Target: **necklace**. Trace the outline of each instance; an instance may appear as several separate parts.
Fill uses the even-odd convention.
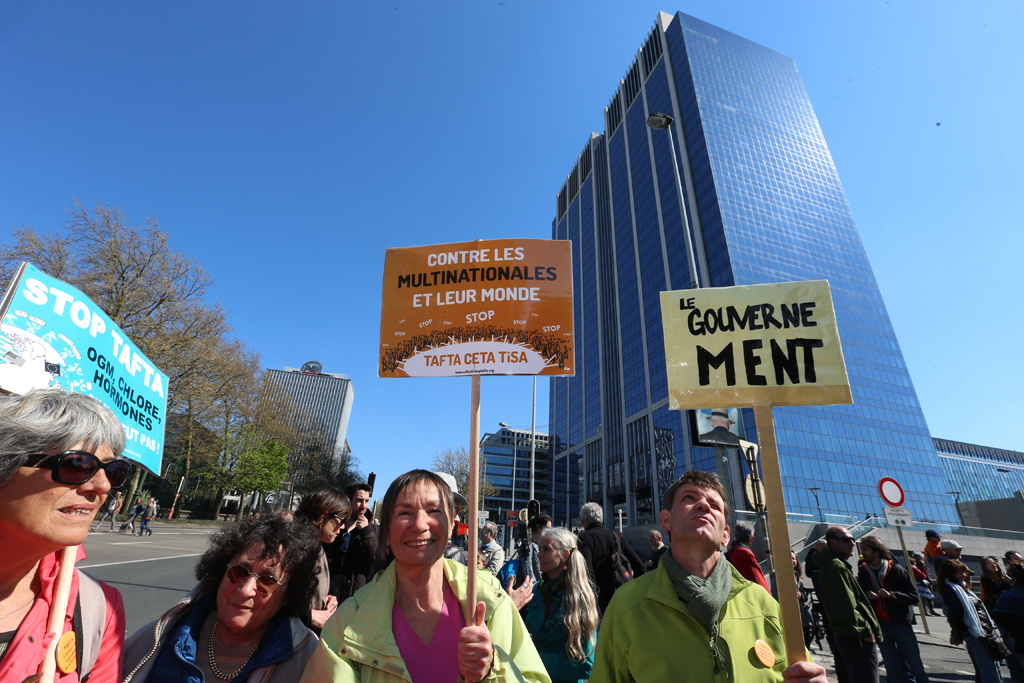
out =
[[[211,629],[208,644],[208,660],[212,671],[217,678],[224,681],[229,681],[235,678],[249,662],[259,646],[257,645],[238,669],[230,673],[225,673],[220,670],[215,661],[214,648],[215,631],[218,623],[218,615],[214,611],[214,620]]]
[[[34,601],[36,597],[34,593],[28,601],[16,609],[4,615],[0,616],[0,620],[5,619],[19,612]]]

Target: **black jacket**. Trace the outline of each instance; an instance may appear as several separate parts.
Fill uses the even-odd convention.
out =
[[[340,604],[350,597],[360,588],[366,584],[371,575],[371,571],[377,548],[377,535],[375,527],[372,523],[361,529],[356,527],[349,533],[348,548],[345,547],[345,532],[341,533],[331,545],[325,548],[330,570],[330,594],[336,596]]]
[[[603,614],[615,592],[614,573],[611,557],[617,546],[617,541],[621,541],[621,547],[633,570],[634,578],[645,573],[643,562],[636,553],[625,541],[620,539],[617,533],[596,524],[578,536],[578,548],[587,564],[588,571],[598,590],[598,611]]]
[[[961,641],[965,640],[965,635],[969,633],[964,619],[964,607],[953,588],[943,580],[939,588],[947,614],[947,621],[951,628],[951,634]],[[985,637],[998,638],[993,621],[979,598],[971,592],[968,596],[976,612]]]
[[[870,592],[878,592],[882,587],[894,597],[870,601],[880,622],[908,625],[912,623],[912,617],[911,606],[917,604],[918,600],[915,588],[904,568],[894,560],[889,560],[886,573],[881,578],[881,586],[875,585],[873,573],[868,569],[867,563],[861,563],[857,578],[859,584],[866,594]]]

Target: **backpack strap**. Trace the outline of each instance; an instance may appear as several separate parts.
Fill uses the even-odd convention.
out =
[[[76,634],[80,680],[84,682],[88,676],[97,659],[104,634],[106,617],[106,597],[100,584],[90,576],[79,570],[79,593],[74,612],[74,626]]]

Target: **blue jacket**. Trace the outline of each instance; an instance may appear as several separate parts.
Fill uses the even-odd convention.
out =
[[[147,661],[137,662],[138,656],[126,656],[126,661],[134,670],[126,668],[126,680],[143,680],[147,683],[204,683],[204,676],[194,661],[198,647],[197,638],[207,617],[216,607],[216,595],[206,594],[194,600],[184,616],[175,624],[163,632],[163,638],[150,645],[154,629],[147,626],[134,635],[130,641],[141,640],[141,649],[132,645],[132,650],[158,650],[151,666],[145,666]],[[261,639],[259,649],[234,680],[239,681],[251,680],[251,674],[261,673],[265,681],[274,670],[274,666],[292,659],[298,653],[303,660],[307,659],[316,643],[315,637],[305,629],[308,641],[304,640],[299,648],[294,647],[292,620],[287,617],[279,616],[270,621]],[[301,672],[301,664],[297,672],[293,671],[292,676]]]
[[[553,683],[577,683],[589,678],[594,660],[594,642],[587,644],[585,660],[580,661],[571,660],[566,653],[567,632],[563,624],[563,591],[559,590],[552,598],[550,606],[546,605],[539,584],[535,584],[533,598],[523,610],[524,621],[550,677]]]

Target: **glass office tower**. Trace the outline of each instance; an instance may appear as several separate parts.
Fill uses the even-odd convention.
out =
[[[297,432],[298,442],[292,446],[289,456],[289,478],[284,485],[287,491],[305,492],[333,479],[341,468],[351,462],[351,450],[346,437],[354,399],[353,382],[343,374],[323,372],[320,362],[311,361],[304,364],[301,369],[287,367],[266,370],[266,382],[263,390],[267,399],[281,401],[287,408],[290,422]]]
[[[484,478],[494,489],[491,495],[484,496],[481,508],[488,512],[488,519],[501,527],[505,525],[508,511],[517,511],[526,508],[530,499],[531,451],[533,444],[533,432],[502,426],[498,432],[483,434],[480,445],[480,459]],[[548,434],[537,432],[534,453],[534,483],[533,492],[536,499],[542,501],[541,512],[553,518],[555,525],[564,525],[565,513],[565,497],[557,501],[552,494],[552,474],[550,468],[549,443]],[[517,530],[516,538],[520,537],[521,530]]]
[[[934,443],[940,463],[943,467],[947,478],[947,491],[955,492],[956,498],[963,502],[972,502],[1013,497],[1017,491],[1024,491],[1024,453],[1010,450],[943,439],[935,438]]]
[[[572,240],[577,349],[576,377],[551,379],[549,429],[553,442],[553,468],[579,463],[577,500],[602,502],[609,520],[622,508],[633,525],[655,520],[661,494],[686,468],[721,469],[711,448],[692,446],[688,414],[669,410],[659,291],[690,288],[687,240],[692,239],[700,287],[821,279],[830,280],[855,405],[774,409],[787,511],[816,520],[815,488],[824,513],[837,522],[883,512],[876,485],[881,476],[894,476],[907,490],[907,505],[916,519],[955,524],[957,516],[917,397],[833,162],[793,59],[689,16],[661,14],[604,112],[605,132],[591,134],[558,195],[552,237]],[[731,483],[741,509],[743,465],[734,450],[720,475]],[[648,127],[647,116],[656,112],[672,115],[673,148],[666,131]],[[752,410],[742,410],[739,421],[747,439],[757,441]],[[676,154],[683,194],[680,198],[671,154]]]

